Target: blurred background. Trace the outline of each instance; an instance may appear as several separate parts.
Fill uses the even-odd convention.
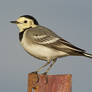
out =
[[[0,53],[0,92],[27,92],[27,81],[28,73],[35,71],[37,69],[45,63],[46,62],[37,59],[27,54],[20,45],[18,35],[19,31],[16,26],[16,25],[11,24],[10,21],[15,20],[20,16],[23,15],[31,15],[33,16],[38,20],[40,24],[47,27],[51,29],[66,40],[67,40],[73,44],[83,49],[87,50],[87,52],[92,53],[92,0],[1,0],[0,3]],[[83,57],[71,56],[70,57],[66,57],[64,58],[58,59],[56,64],[54,66],[49,73],[50,74],[72,74],[72,91],[75,92],[91,92],[92,90],[92,59],[87,58]]]

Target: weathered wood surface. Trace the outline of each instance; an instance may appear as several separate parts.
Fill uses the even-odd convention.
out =
[[[28,74],[28,92],[32,92],[32,89],[34,89],[34,92],[72,92],[72,75],[71,74],[57,75],[46,75],[48,76],[43,75],[39,75],[37,76],[37,74],[30,74],[32,73]],[[39,80],[38,82],[38,77],[39,76]]]

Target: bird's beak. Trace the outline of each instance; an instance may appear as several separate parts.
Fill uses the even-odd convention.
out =
[[[15,21],[10,21],[10,23],[19,24],[21,22]]]

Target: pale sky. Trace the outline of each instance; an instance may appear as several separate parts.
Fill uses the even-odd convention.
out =
[[[19,0],[1,0],[0,3],[0,29],[1,29],[0,34],[0,83],[0,92],[27,92],[27,76],[29,72],[33,72],[34,71],[44,64],[46,62],[37,59],[27,54],[21,46],[19,42],[18,35],[19,31],[16,26],[8,22],[14,20],[16,20],[19,16],[24,15],[31,15],[35,17],[41,25],[45,26],[57,33],[57,34],[73,44],[83,49],[87,50],[87,52],[92,53],[92,0]],[[54,66],[49,73],[50,74],[64,74],[69,73],[67,74],[72,74],[72,92],[91,92],[92,90],[92,59],[87,58],[83,57],[71,56],[70,57],[66,57],[64,58],[58,59],[56,64]]]

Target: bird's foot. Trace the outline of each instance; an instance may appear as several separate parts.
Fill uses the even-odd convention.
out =
[[[38,72],[36,71],[32,72],[30,73],[32,74],[38,74]]]
[[[42,73],[43,76],[45,76],[45,84],[49,83],[48,82],[48,79],[47,72]]]
[[[36,87],[39,82],[39,77],[37,71],[32,72],[31,73],[33,76],[32,81],[33,89],[36,89]]]

